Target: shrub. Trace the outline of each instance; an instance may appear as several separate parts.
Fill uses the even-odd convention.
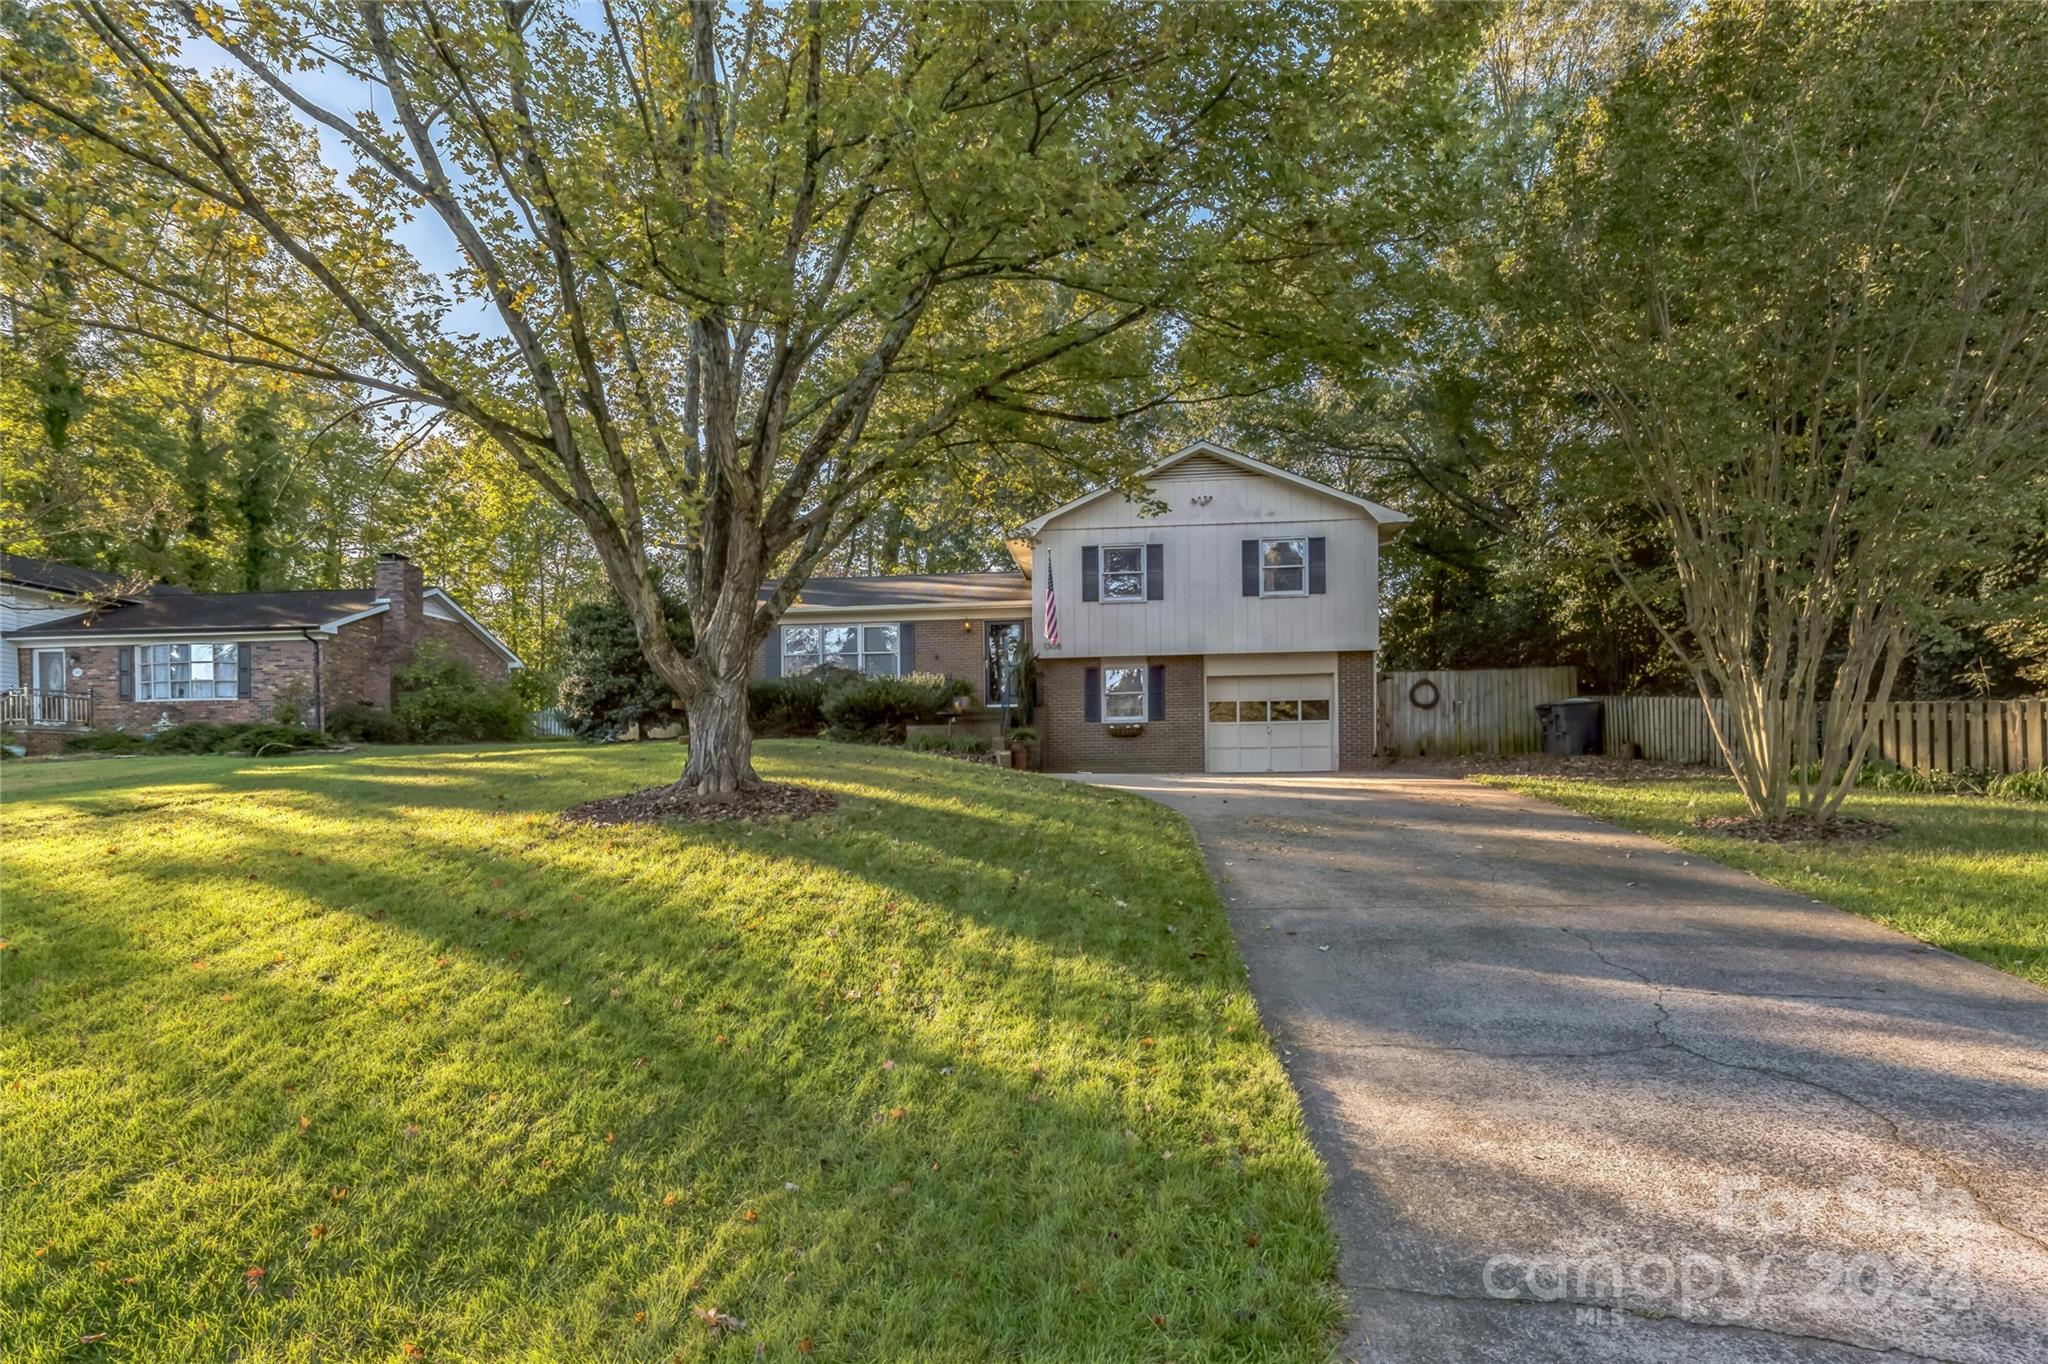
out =
[[[318,747],[327,747],[332,741],[325,732],[298,726],[259,724],[231,726],[231,732],[216,741],[213,752],[261,756]]]
[[[1035,727],[1028,725],[1022,725],[1011,728],[1007,737],[1009,742],[1015,744],[1030,744],[1038,742],[1038,733]]]
[[[524,708],[510,686],[485,684],[465,661],[430,640],[419,647],[410,663],[393,677],[396,693],[392,710],[408,741],[429,743],[522,738],[527,723]]]
[[[2048,769],[2025,772],[2004,774],[1991,779],[1987,785],[1987,795],[1997,799],[2048,802]]]
[[[193,723],[171,727],[146,736],[107,731],[74,736],[65,743],[67,752],[175,754],[179,755],[230,754],[260,755],[327,746],[331,741],[326,733],[308,728],[264,723],[213,724]]]
[[[610,739],[633,731],[642,724],[672,725],[679,717],[672,689],[654,673],[641,648],[630,615],[616,596],[572,606],[566,617],[565,670],[558,697],[571,731],[583,739]],[[686,609],[664,594],[662,602],[671,641],[685,654],[691,649],[692,635]]]
[[[924,680],[914,677],[867,677],[830,690],[823,706],[827,737],[846,742],[902,743],[907,725],[937,721],[954,692],[947,679]]]
[[[347,742],[386,743],[401,743],[405,741],[405,731],[399,721],[387,711],[358,702],[350,702],[333,708],[327,716],[327,730],[337,740]]]
[[[75,753],[131,753],[146,750],[149,742],[146,738],[117,731],[94,731],[67,737],[63,745],[66,752]]]
[[[967,735],[951,735],[919,734],[910,738],[907,747],[914,751],[954,754],[980,755],[990,752],[990,744],[986,739]]]
[[[310,702],[310,692],[304,681],[294,680],[279,688],[273,708],[273,719],[279,726],[301,726],[307,718]]]
[[[755,681],[749,685],[748,696],[750,729],[758,737],[814,737],[823,726],[823,706],[829,690],[827,680],[812,673],[800,676]]]
[[[219,751],[219,745],[231,738],[243,727],[202,723],[189,723],[161,730],[149,739],[150,752],[162,754],[201,754]]]

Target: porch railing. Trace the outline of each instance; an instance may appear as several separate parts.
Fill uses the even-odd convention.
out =
[[[90,728],[93,723],[94,697],[91,691],[46,691],[31,689],[17,689],[0,694],[0,725],[17,726],[45,726],[67,728]]]

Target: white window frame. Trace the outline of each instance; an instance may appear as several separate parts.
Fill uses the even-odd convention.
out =
[[[133,645],[133,690],[135,702],[200,704],[239,700],[240,651],[248,645],[240,641],[196,641]],[[201,648],[210,651],[206,663],[211,676],[207,680],[212,694],[201,696],[190,695],[193,650]],[[160,649],[166,652],[159,691],[151,654]],[[224,679],[221,672],[221,653],[224,649],[230,651]],[[188,695],[175,695],[175,688],[182,683],[188,690]],[[181,665],[187,676],[180,680],[175,673]],[[181,649],[186,655],[182,662],[173,655]],[[220,691],[223,680],[228,688],[224,696]]]
[[[1259,540],[1259,597],[1304,597],[1309,595],[1309,568],[1310,538],[1305,536],[1286,536]],[[1301,575],[1301,587],[1293,591],[1268,588],[1268,575],[1273,572],[1296,568],[1296,565],[1273,565],[1266,562],[1268,546],[1290,544],[1300,546],[1300,563],[1297,568]]]
[[[850,630],[854,631],[853,670],[865,676],[902,676],[904,672],[901,649],[902,639],[900,622],[839,622],[815,625],[782,625],[778,627],[778,648],[780,652],[780,676],[799,676],[824,666],[827,655],[825,632],[831,630]],[[794,630],[809,630],[817,636],[817,650],[792,655],[788,647],[788,634]],[[895,647],[891,649],[869,648],[869,631],[889,630]],[[892,666],[889,672],[870,672],[869,660],[892,659]],[[792,667],[792,657],[811,659],[806,666]]]
[[[1129,604],[1146,602],[1149,596],[1148,550],[1145,544],[1102,545],[1098,552],[1098,601],[1110,604]],[[1132,552],[1137,558],[1137,595],[1111,595],[1107,586],[1110,574],[1109,557],[1113,552]],[[1132,570],[1116,570],[1122,574],[1127,574]]]
[[[1100,682],[1100,700],[1101,722],[1105,724],[1121,724],[1144,723],[1149,717],[1149,664],[1104,665],[1101,669]],[[1112,715],[1110,702],[1112,694],[1122,699],[1135,695],[1138,712],[1134,715]],[[1127,690],[1111,693],[1110,686],[1112,675],[1118,673],[1132,673],[1138,682],[1135,693]]]

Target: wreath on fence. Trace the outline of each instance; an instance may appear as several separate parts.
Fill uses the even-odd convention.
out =
[[[1432,709],[1439,703],[1441,696],[1438,686],[1430,679],[1421,679],[1412,684],[1408,694],[1411,704],[1422,710]]]

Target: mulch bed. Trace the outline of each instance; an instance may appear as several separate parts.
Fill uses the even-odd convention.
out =
[[[1388,769],[1395,774],[1502,775],[1606,782],[1731,779],[1724,768],[1595,755],[1568,757],[1539,753],[1494,757],[1482,755],[1402,758]]]
[[[769,783],[725,798],[705,797],[670,784],[588,802],[563,812],[561,818],[567,822],[601,826],[643,823],[689,823],[807,817],[835,808],[837,798],[829,791],[807,786]]]
[[[1749,816],[1716,816],[1697,821],[1695,826],[1705,832],[1748,841],[1771,843],[1830,842],[1872,842],[1888,837],[1897,831],[1897,826],[1882,820],[1838,816],[1819,824],[1803,813],[1794,812],[1779,821]]]

